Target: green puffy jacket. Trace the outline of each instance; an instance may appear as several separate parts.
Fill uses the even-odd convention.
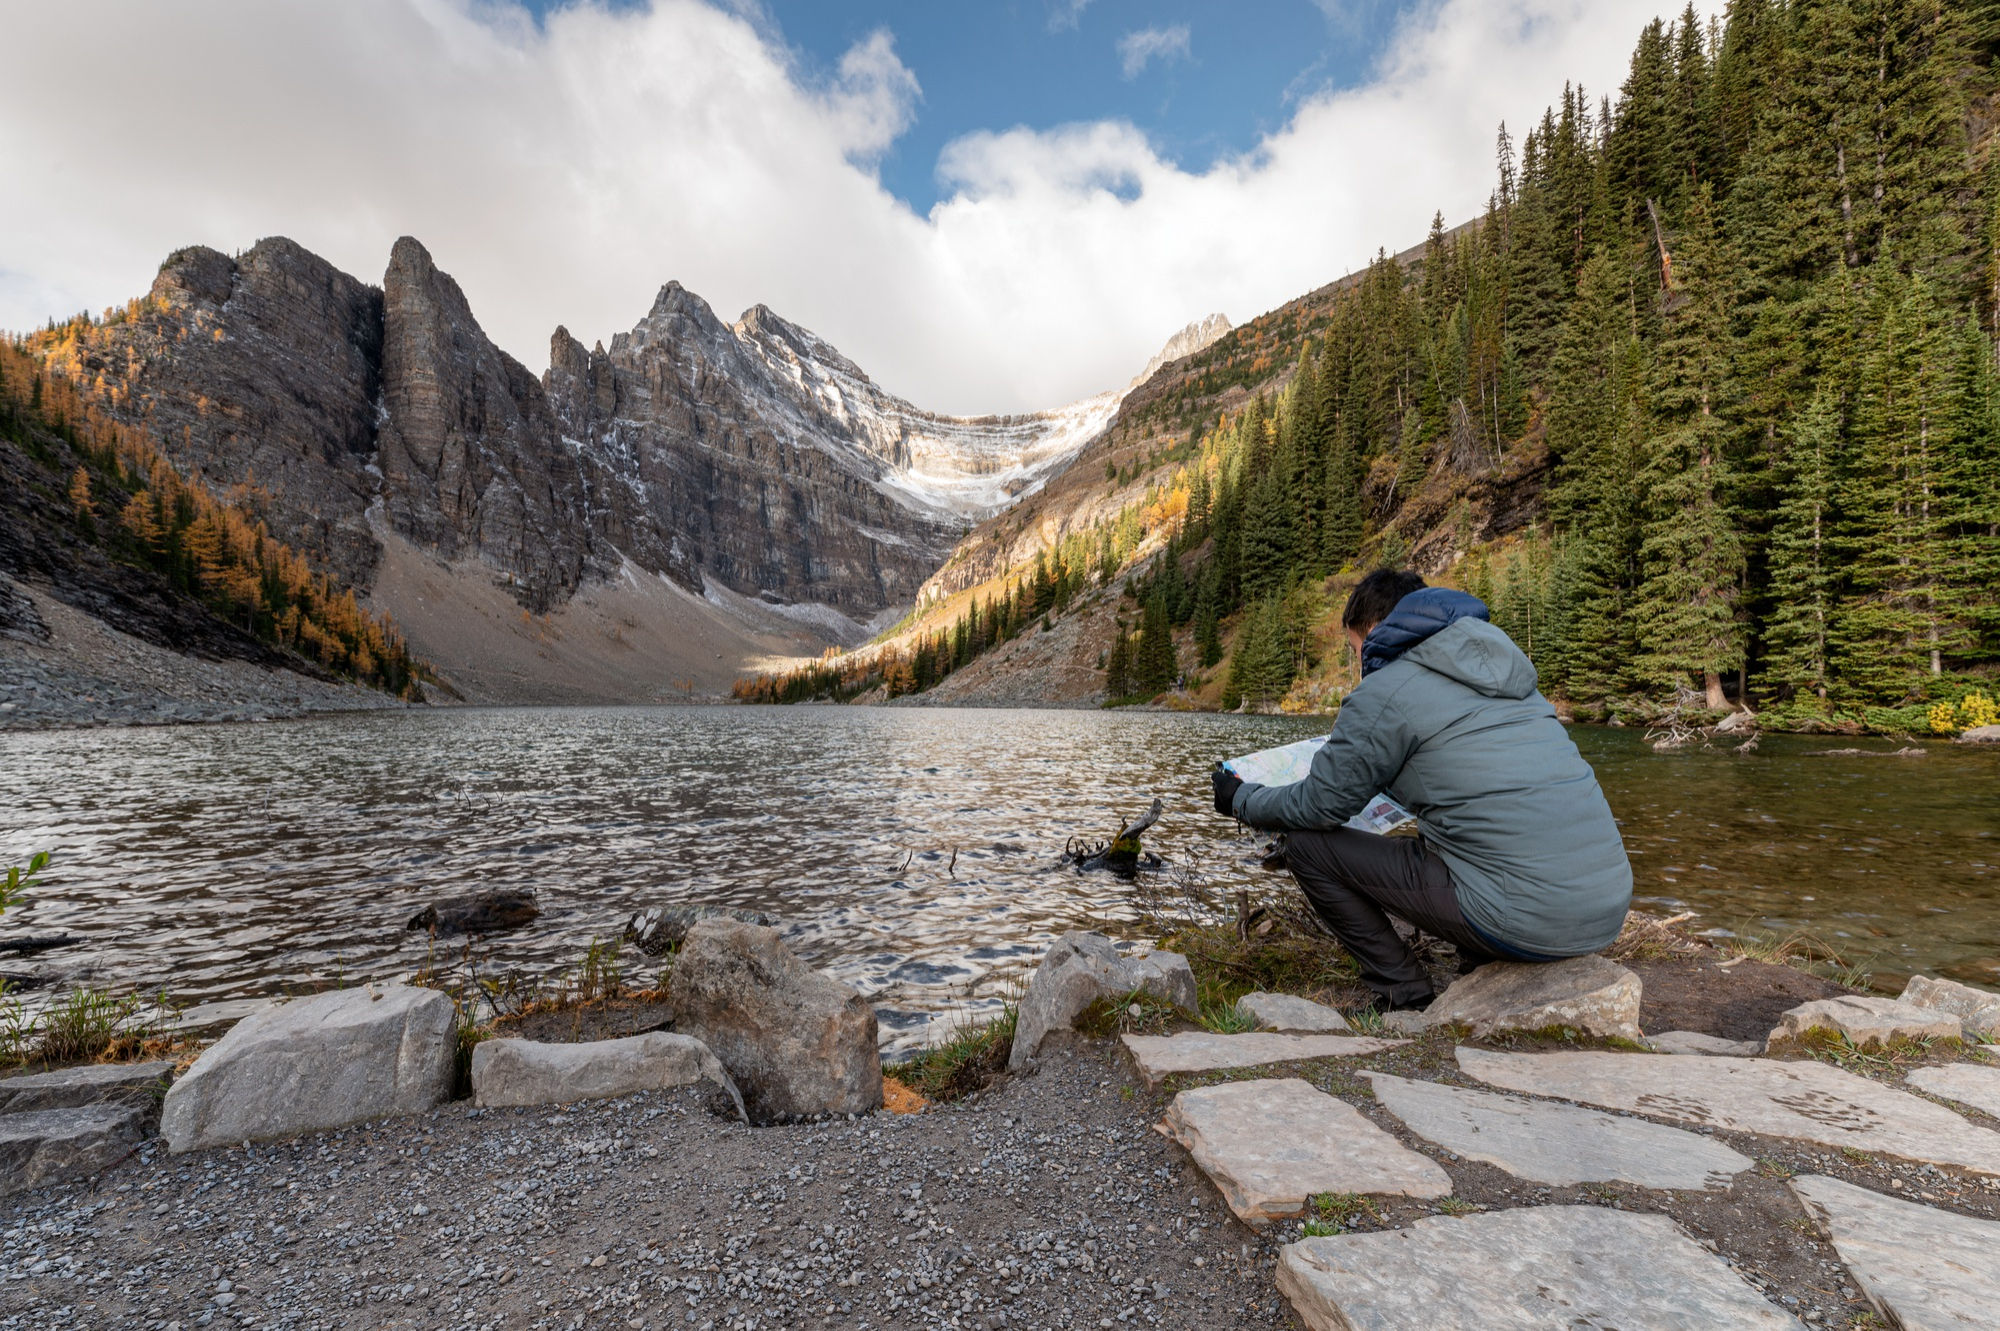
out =
[[[1417,817],[1423,839],[1450,867],[1462,913],[1477,932],[1517,953],[1543,957],[1579,956],[1606,947],[1620,932],[1632,895],[1632,873],[1618,828],[1596,779],[1537,687],[1534,666],[1504,632],[1481,619],[1457,618],[1369,672],[1342,705],[1334,729],[1303,780],[1284,786],[1243,785],[1234,800],[1239,819],[1263,829],[1334,829],[1346,822],[1378,791],[1385,791]]]

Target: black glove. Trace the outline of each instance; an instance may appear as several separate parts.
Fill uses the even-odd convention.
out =
[[[1244,783],[1242,779],[1218,763],[1212,775],[1215,811],[1223,817],[1235,817],[1234,800],[1237,792]]]

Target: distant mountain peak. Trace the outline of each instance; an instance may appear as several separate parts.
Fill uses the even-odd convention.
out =
[[[1152,377],[1161,368],[1173,362],[1201,351],[1231,331],[1232,325],[1226,315],[1218,312],[1192,322],[1171,337],[1164,346],[1131,382],[1127,387],[1137,387]]]

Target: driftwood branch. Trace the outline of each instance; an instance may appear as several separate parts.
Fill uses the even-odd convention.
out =
[[[1136,838],[1152,827],[1163,815],[1163,804],[1160,798],[1154,797],[1149,808],[1141,817],[1124,827],[1114,839],[1114,843]]]

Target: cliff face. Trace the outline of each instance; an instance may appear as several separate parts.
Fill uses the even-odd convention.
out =
[[[628,567],[664,576],[699,596],[714,584],[773,605],[820,604],[856,620],[909,601],[967,528],[1039,486],[1115,416],[1120,393],[1052,413],[969,419],[927,414],[881,389],[831,345],[760,306],[727,325],[696,295],[670,282],[633,330],[589,351],[560,327],[552,338],[549,370],[538,378],[486,338],[460,288],[413,238],[396,243],[380,289],[351,278],[287,239],[268,239],[235,259],[201,247],[177,252],[163,267],[149,299],[79,342],[71,372],[107,384],[115,412],[151,427],[177,467],[220,491],[247,482],[262,491],[273,532],[358,588],[374,587],[388,536],[446,565],[483,570],[525,609],[542,614]]]

